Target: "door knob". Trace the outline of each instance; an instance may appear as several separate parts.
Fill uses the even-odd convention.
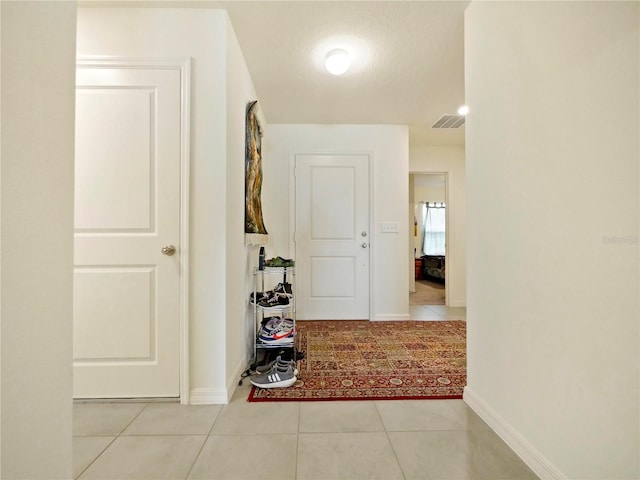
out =
[[[368,246],[368,244],[367,243],[363,243],[361,244],[362,248],[367,248]]]
[[[175,246],[173,245],[167,245],[163,247],[162,247],[161,251],[164,255],[171,256],[175,254],[176,250]]]

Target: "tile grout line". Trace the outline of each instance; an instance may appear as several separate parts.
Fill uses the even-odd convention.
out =
[[[114,436],[110,442],[105,446],[85,468],[76,476],[73,478],[79,480],[84,474],[96,461],[115,441],[118,437],[119,436]]]
[[[383,428],[384,433],[391,448],[399,468],[404,480],[407,478],[401,463],[399,459],[395,448],[389,436],[389,432],[380,412],[378,408],[378,405],[376,401],[374,401],[374,407],[377,413]]]
[[[222,406],[217,413],[215,418],[207,434],[207,436],[211,436],[213,434],[213,430],[222,413],[223,409],[225,409],[226,408],[228,404],[224,404],[226,405],[222,405]]]
[[[149,403],[146,403],[144,407],[135,415],[129,423],[127,423],[117,436],[118,437],[123,436],[123,434],[131,425],[142,413],[149,405]]]
[[[395,448],[389,436],[389,432],[385,430],[385,435],[394,455],[394,457],[396,461],[404,480],[407,478],[405,472],[399,459]]]
[[[186,480],[188,479],[192,472],[203,451],[206,444],[209,441],[210,437],[209,435],[205,435],[204,440],[195,457],[191,465],[184,478]]]
[[[142,409],[127,423],[119,433],[114,436],[111,442],[103,449],[96,456],[80,473],[75,479],[80,479],[85,473],[96,461],[107,449],[113,445],[117,439],[121,437],[123,432],[134,422],[147,407],[150,403],[146,403]],[[109,435],[94,435],[97,436],[111,436]],[[84,436],[89,436],[88,434]]]
[[[296,450],[294,462],[294,480],[297,480],[298,476],[298,464],[300,449],[300,423],[302,406],[301,404],[302,402],[298,402],[298,419],[297,423],[296,442]]]
[[[203,442],[196,456],[195,456],[191,466],[188,471],[184,479],[187,480],[191,474],[193,470],[203,451],[206,444],[209,440],[212,435],[213,429],[226,405],[222,405],[222,406],[218,411],[207,434],[206,434]]]

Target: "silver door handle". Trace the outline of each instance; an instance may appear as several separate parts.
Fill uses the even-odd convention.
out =
[[[163,255],[171,256],[175,254],[176,252],[176,247],[173,245],[167,245],[163,247],[162,247],[161,251]]]
[[[363,243],[361,244],[362,248],[367,248],[368,246],[368,244],[367,243]]]

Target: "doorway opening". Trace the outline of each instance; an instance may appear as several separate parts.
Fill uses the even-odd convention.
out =
[[[413,275],[410,284],[410,305],[447,305],[446,284],[446,269],[447,259],[446,255],[447,223],[447,182],[446,173],[416,173],[410,175],[409,202],[413,225],[412,249],[413,253]]]

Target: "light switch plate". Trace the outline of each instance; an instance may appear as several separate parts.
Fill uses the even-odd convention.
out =
[[[398,233],[399,231],[399,222],[381,222],[381,232],[384,233]]]

